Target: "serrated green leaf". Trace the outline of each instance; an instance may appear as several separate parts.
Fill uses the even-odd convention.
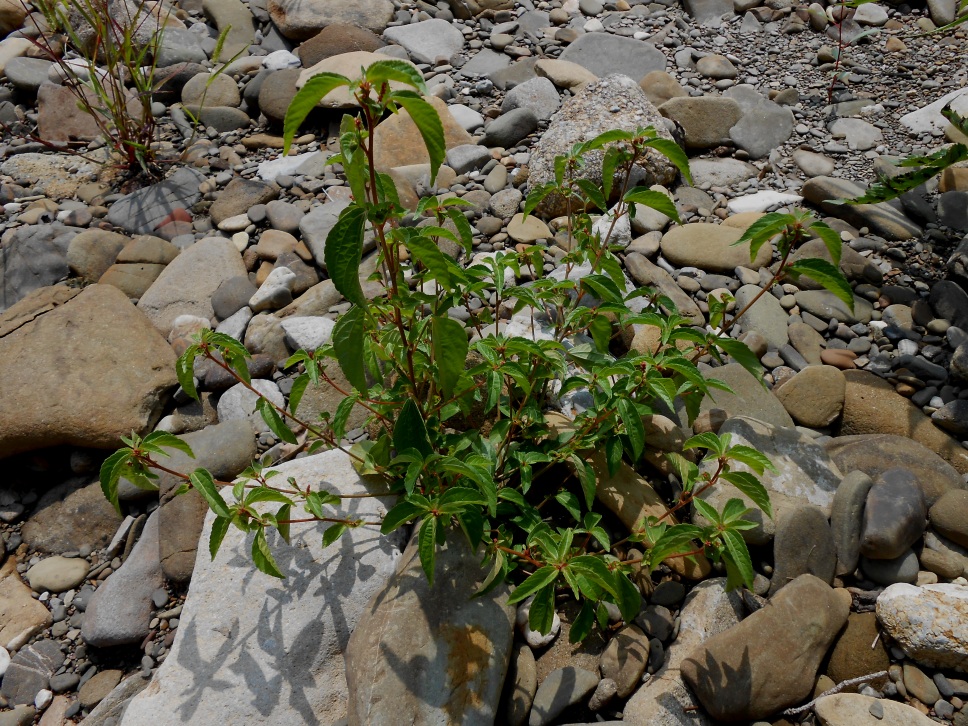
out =
[[[294,137],[303,122],[309,114],[327,94],[339,87],[350,85],[349,78],[333,73],[320,73],[307,81],[297,92],[290,103],[285,115],[283,136],[284,142],[283,154],[288,155]]]
[[[620,398],[617,402],[617,412],[623,424],[630,443],[633,462],[637,462],[643,453],[645,442],[645,430],[641,416],[632,402],[626,398]]]
[[[304,373],[296,377],[293,381],[289,396],[289,412],[295,414],[307,387],[310,381],[309,375]]]
[[[537,592],[529,607],[529,619],[528,624],[530,629],[544,635],[550,633],[554,619],[554,585],[548,585]]]
[[[276,435],[280,440],[293,444],[297,443],[297,438],[271,403],[265,397],[260,397],[256,405],[256,408],[272,433]]]
[[[628,191],[624,196],[624,201],[630,204],[641,204],[653,209],[663,214],[679,224],[681,223],[674,201],[664,193],[641,187],[637,187]]]
[[[203,468],[199,468],[190,474],[189,478],[193,487],[206,501],[211,509],[218,517],[231,518],[232,514],[220,493],[210,472]]]
[[[426,507],[412,501],[406,500],[402,500],[395,505],[386,515],[381,526],[381,534],[388,534],[396,529],[403,524],[413,519],[422,514],[426,511]]]
[[[623,618],[627,623],[632,621],[640,612],[642,603],[642,598],[639,590],[629,579],[624,573],[616,571],[613,575],[615,580],[615,587],[617,595],[616,600]]]
[[[433,316],[432,325],[433,347],[434,358],[438,368],[440,386],[444,396],[449,399],[453,394],[457,383],[464,372],[469,345],[465,327],[459,322],[447,316]]]
[[[724,454],[725,447],[720,437],[711,432],[704,432],[689,438],[682,446],[683,451],[698,448],[704,448],[709,450],[713,456],[718,458]]]
[[[816,220],[809,227],[810,232],[814,234],[823,241],[836,267],[840,265],[842,249],[842,241],[839,234],[824,222],[820,220]]]
[[[327,271],[337,290],[349,301],[361,307],[366,307],[367,301],[363,294],[359,276],[359,270],[362,254],[364,230],[366,215],[365,209],[357,205],[351,205],[342,211],[336,223],[327,236],[324,253]]]
[[[711,523],[716,524],[720,523],[721,519],[720,513],[712,506],[702,499],[697,497],[692,500],[693,506],[698,514]]]
[[[674,164],[680,172],[688,185],[692,185],[692,180],[689,166],[688,157],[679,145],[673,141],[661,138],[657,138],[646,142],[643,145],[656,149]]]
[[[324,549],[334,543],[347,529],[347,525],[343,523],[336,523],[326,529],[323,534],[323,540],[322,544]]]
[[[290,543],[290,532],[291,528],[289,520],[291,517],[291,503],[286,503],[275,513],[276,527],[280,535],[287,544]]]
[[[559,570],[553,566],[545,566],[540,568],[531,575],[514,590],[508,599],[508,604],[511,605],[523,600],[535,593],[539,590],[552,584],[557,578],[559,574]]]
[[[427,95],[427,86],[421,73],[411,64],[405,61],[396,59],[388,59],[374,62],[367,67],[365,73],[366,80],[374,85],[393,81],[410,85],[422,94]]]
[[[399,453],[408,449],[415,449],[425,458],[431,455],[433,451],[428,435],[425,422],[417,406],[412,398],[408,398],[401,410],[395,423],[393,434],[393,446]]]
[[[338,318],[334,327],[332,335],[332,344],[340,369],[346,378],[356,390],[365,395],[367,391],[364,356],[365,311],[360,306],[355,306]]]
[[[226,517],[216,517],[213,522],[209,540],[209,550],[212,561],[214,560],[231,523],[230,519]]]
[[[199,396],[194,381],[194,360],[198,353],[196,348],[193,355],[189,353],[196,346],[192,346],[188,351],[176,360],[176,376],[183,391],[190,397],[195,400],[199,400]]]
[[[751,262],[755,259],[760,248],[785,229],[792,219],[791,215],[775,212],[763,216],[753,223],[732,246],[740,246],[747,243],[750,245],[750,258]]]
[[[102,492],[105,497],[114,507],[117,512],[121,513],[118,495],[118,486],[121,475],[131,457],[130,449],[120,449],[105,459],[100,468],[99,476]]]
[[[753,588],[754,571],[748,549],[745,542],[737,532],[727,530],[722,533],[723,540],[726,546],[726,552],[724,556],[728,570],[730,565],[734,567],[742,583],[746,585],[749,589]],[[733,584],[728,581],[733,578],[728,578],[727,585]]]
[[[729,448],[726,453],[729,459],[741,462],[754,470],[758,474],[762,474],[766,469],[776,473],[777,469],[767,456],[754,448],[744,445],[737,445]]]
[[[800,259],[786,268],[786,272],[796,280],[802,275],[814,280],[845,303],[852,312],[854,308],[854,300],[853,291],[849,283],[839,268],[824,260],[818,258]]]
[[[285,577],[278,567],[272,555],[268,545],[264,529],[259,529],[256,533],[252,545],[251,554],[255,565],[258,570],[270,576],[282,579]]]
[[[772,507],[767,490],[752,473],[746,472],[730,471],[721,474],[721,478],[734,486],[752,501],[771,518],[773,517]]]
[[[146,448],[146,446],[157,447],[173,448],[186,454],[191,458],[195,458],[192,450],[190,446],[185,440],[167,432],[161,431],[155,431],[146,435],[142,441],[142,449]],[[168,457],[168,452],[158,451]]]
[[[438,521],[435,517],[429,516],[422,521],[418,534],[418,553],[422,568],[427,577],[429,585],[433,585],[435,572],[436,552],[436,544]]]
[[[569,642],[574,644],[583,641],[590,634],[595,621],[595,606],[593,602],[587,600],[582,603],[581,609],[571,625],[569,636]]]
[[[431,104],[413,92],[399,91],[390,94],[390,99],[405,109],[421,135],[428,152],[430,163],[430,183],[434,184],[438,171],[444,160],[446,153],[444,132],[442,124],[436,111]]]

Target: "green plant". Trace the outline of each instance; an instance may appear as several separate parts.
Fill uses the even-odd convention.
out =
[[[857,204],[877,203],[894,199],[920,186],[949,167],[968,159],[968,146],[964,143],[953,143],[927,155],[907,157],[895,164],[899,167],[912,169],[890,177],[879,179],[861,196],[847,200],[840,200],[835,203]],[[963,135],[968,136],[968,117],[963,117],[950,108],[950,104],[941,109],[941,114]]]
[[[628,621],[640,611],[640,593],[630,578],[640,567],[650,571],[670,557],[707,557],[724,563],[730,586],[752,583],[753,567],[740,532],[755,525],[742,519],[747,506],[733,498],[719,512],[700,497],[713,485],[732,485],[770,515],[769,496],[757,476],[773,466],[761,453],[709,432],[692,437],[669,459],[682,487],[664,514],[638,522],[625,536],[614,541],[596,504],[597,478],[591,452],[601,451],[612,476],[624,465],[638,465],[649,443],[642,417],[682,405],[691,421],[709,390],[728,388],[698,371],[692,355],[700,351],[730,355],[759,374],[758,362],[742,342],[688,326],[669,300],[648,289],[630,292],[610,238],[619,220],[644,203],[678,220],[676,209],[664,195],[627,185],[633,168],[644,153],[657,149],[689,176],[685,154],[650,128],[610,132],[577,146],[557,161],[555,181],[531,191],[525,205],[529,214],[548,193],[562,194],[569,206],[562,274],[544,277],[541,246],[497,254],[464,267],[439,249],[444,239],[472,252],[472,231],[458,199],[423,198],[417,209],[431,224],[407,227],[392,179],[375,168],[372,130],[385,113],[405,109],[426,142],[433,179],[444,159],[443,130],[435,111],[419,94],[426,91],[421,75],[407,64],[388,59],[370,65],[356,82],[331,73],[314,76],[294,98],[284,123],[287,148],[300,124],[325,94],[347,86],[360,105],[360,115],[343,117],[335,164],[341,164],[354,197],[330,233],[325,247],[326,268],[335,286],[353,306],[337,320],[330,345],[295,353],[286,364],[296,372],[287,409],[259,396],[258,410],[278,439],[298,443],[290,423],[307,429],[310,451],[341,445],[350,411],[357,404],[370,411],[370,438],[346,450],[361,472],[381,477],[399,500],[379,525],[385,534],[408,523],[417,523],[419,558],[428,578],[434,578],[436,553],[448,530],[458,527],[491,568],[483,591],[507,580],[517,584],[511,603],[532,596],[530,627],[546,633],[551,626],[556,588],[567,589],[584,604],[570,635],[576,641],[607,620],[605,603],[615,603]],[[143,438],[133,436],[101,466],[104,495],[118,507],[117,486],[122,477],[149,489],[156,469],[176,476],[204,497],[216,516],[209,545],[213,557],[230,525],[251,533],[253,562],[261,571],[279,576],[265,532],[274,528],[286,539],[293,521],[325,521],[324,545],[332,543],[349,528],[376,523],[326,515],[328,506],[340,503],[341,495],[278,479],[259,462],[233,482],[218,482],[203,468],[188,475],[165,468],[166,448],[187,449],[185,443],[158,431]],[[177,373],[185,393],[196,395],[192,374],[196,360],[205,357],[251,389],[246,350],[237,340],[205,330],[178,360]],[[299,403],[308,386],[332,385],[347,397],[319,423],[298,418]],[[369,301],[363,294],[359,274],[365,233],[376,239],[384,294]],[[657,326],[662,343],[654,354],[626,350],[622,332],[637,324]],[[556,426],[549,414],[555,402],[579,390],[594,399],[567,427]],[[604,190],[580,178],[586,152],[604,148]],[[458,305],[474,311],[467,327],[446,314]],[[621,180],[619,204],[607,210],[613,173]],[[340,390],[331,377],[332,366],[339,366],[353,390]],[[709,523],[703,526],[676,522],[692,508]],[[599,226],[585,209],[596,208],[607,213]],[[702,451],[711,465],[700,469],[693,459]],[[508,284],[510,274],[532,280],[524,285]],[[645,556],[628,555],[634,544],[644,544]],[[530,335],[510,335],[508,325],[526,329]],[[410,87],[393,91],[390,81]]]
[[[107,144],[122,159],[121,163],[127,170],[157,176],[155,147],[156,124],[151,105],[157,59],[165,17],[138,3],[132,16],[127,8],[135,6],[108,0],[39,0],[38,5],[49,28],[32,41],[59,69],[65,84],[74,94],[79,108],[91,116]],[[65,56],[55,35],[60,30],[80,57],[73,60]]]

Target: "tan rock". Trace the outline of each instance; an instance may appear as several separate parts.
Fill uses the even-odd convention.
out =
[[[524,219],[523,213],[517,213],[511,220],[508,225],[508,235],[515,241],[521,243],[531,243],[541,239],[547,239],[553,236],[549,228],[543,221],[532,215]]]
[[[742,235],[742,231],[733,227],[706,223],[693,223],[674,227],[664,234],[660,244],[663,255],[675,266],[695,266],[707,271],[728,274],[732,273],[736,267],[742,266],[754,269],[768,265],[772,258],[772,248],[768,245],[763,245],[751,262],[750,255],[750,248],[748,244],[732,246]]]
[[[161,406],[176,384],[174,352],[147,319],[120,291],[108,285],[92,285],[63,305],[41,315],[0,339],[0,368],[5,372],[0,383],[0,456],[65,444],[101,448],[117,447],[122,435],[150,430],[161,414]]]
[[[550,59],[544,58],[535,63],[535,71],[538,76],[547,78],[559,88],[570,89],[579,89],[588,83],[598,80],[597,76],[582,66],[574,62]]]
[[[28,642],[32,636],[49,626],[52,621],[51,614],[44,605],[32,597],[31,589],[22,581],[17,571],[17,559],[11,555],[0,569],[0,646],[11,650],[19,648]]]
[[[874,374],[864,371],[845,371],[846,388],[844,409],[840,427],[839,435],[874,434],[892,434],[911,438],[937,453],[961,473],[968,473],[968,452],[954,439],[936,427],[918,407],[897,393],[890,384]]]
[[[817,702],[814,710],[822,726],[931,726],[938,723],[910,706],[886,699],[877,699],[859,694],[842,693],[824,697]],[[871,712],[871,708],[874,703],[880,704],[883,714],[882,718],[875,717]]]
[[[759,212],[742,212],[729,217],[722,222],[722,226],[732,227],[741,230],[745,232],[752,224],[765,215],[765,213]]]
[[[939,192],[958,191],[968,191],[968,168],[955,166],[947,168],[943,171],[940,178],[939,187]]]
[[[388,56],[366,51],[353,51],[337,55],[331,56],[302,71],[296,83],[296,88],[301,88],[314,76],[324,72],[342,75],[352,80],[360,78],[361,70],[367,68],[375,62],[388,60]],[[328,93],[317,105],[326,108],[351,108],[360,106],[345,86]],[[408,85],[397,82],[391,82],[390,87],[395,90],[410,89]],[[410,61],[399,61],[412,66],[416,68]]]
[[[794,376],[773,392],[793,419],[801,425],[816,428],[822,428],[830,425],[839,417],[843,408],[846,384],[843,374],[839,369],[831,366],[810,366]]]
[[[667,72],[657,70],[649,73],[640,80],[639,85],[653,104],[658,107],[673,98],[688,96],[688,92]]]
[[[420,133],[406,111],[401,110],[398,114],[391,116],[379,124],[374,131],[373,138],[376,149],[374,161],[377,169],[384,171],[394,167],[429,163],[429,156]],[[474,143],[473,139],[454,118],[449,111],[445,102],[435,97],[428,97],[428,101],[438,113],[444,129],[445,145],[447,149],[462,145]]]

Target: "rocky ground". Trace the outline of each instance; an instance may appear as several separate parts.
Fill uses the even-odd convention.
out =
[[[0,497],[0,725],[278,723],[565,723],[704,724],[715,720],[783,724],[803,718],[834,726],[968,721],[968,270],[968,169],[956,169],[892,204],[845,207],[829,203],[892,171],[890,160],[959,139],[937,111],[948,99],[968,114],[966,34],[918,35],[954,18],[954,0],[929,0],[927,7],[864,5],[838,27],[839,9],[782,0],[687,0],[683,2],[452,0],[435,5],[401,0],[210,0],[175,3],[165,31],[155,104],[165,154],[182,159],[163,182],[133,192],[113,185],[99,164],[104,146],[49,62],[30,43],[45,23],[14,0],[0,2],[0,119],[8,129],[0,149],[0,456],[5,457]],[[434,188],[415,127],[404,117],[387,118],[377,130],[378,165],[393,175],[405,204],[436,191],[471,200],[475,253],[535,242],[547,246],[545,272],[552,272],[564,253],[553,211],[522,221],[522,196],[547,173],[552,156],[585,134],[651,123],[670,130],[690,153],[693,185],[663,178],[686,224],[642,209],[622,257],[632,284],[659,287],[694,323],[705,325],[708,295],[729,289],[743,305],[769,280],[769,257],[729,246],[761,212],[803,204],[820,212],[845,240],[842,268],[856,289],[853,313],[825,291],[788,285],[771,290],[733,330],[762,358],[770,391],[735,364],[707,370],[735,390],[707,401],[696,427],[723,431],[771,456],[779,472],[766,478],[777,514],[748,533],[757,573],[755,592],[726,592],[719,572],[672,563],[655,574],[636,621],[578,646],[568,644],[570,605],[549,638],[528,631],[503,594],[466,603],[480,572],[457,540],[448,543],[442,577],[429,589],[405,540],[360,528],[341,547],[322,552],[318,528],[293,526],[293,548],[281,545],[284,585],[253,570],[244,540],[231,532],[214,562],[196,544],[207,539],[204,504],[192,495],[173,498],[174,480],[162,478],[160,497],[122,486],[123,519],[102,498],[96,479],[100,462],[122,433],[160,428],[186,437],[201,464],[221,478],[233,478],[260,452],[279,460],[291,453],[261,424],[250,396],[215,368],[199,367],[200,405],[178,391],[173,362],[197,328],[209,325],[245,341],[259,391],[283,405],[292,375],[279,367],[292,350],[324,343],[346,304],[325,276],[323,244],[350,192],[338,168],[327,164],[343,103],[331,100],[306,124],[291,157],[281,157],[280,122],[298,84],[319,70],[346,72],[387,56],[411,60],[425,76],[446,127],[449,156]],[[642,517],[667,489],[664,475],[626,470],[600,484],[599,503],[617,533]],[[299,481],[323,480],[346,494],[366,487],[338,451],[282,463]],[[219,29],[231,26],[222,58],[244,51],[205,91]],[[840,682],[882,672],[799,714],[781,714]],[[309,391],[299,409],[303,417],[334,409],[339,400],[329,391]],[[654,418],[667,451],[689,433],[685,422]],[[640,327],[630,345],[640,351],[656,346],[654,331]],[[29,134],[85,152],[83,158],[45,146]],[[199,114],[206,128],[194,136],[185,108]],[[376,516],[390,501],[368,500]],[[177,455],[172,468],[194,465]]]

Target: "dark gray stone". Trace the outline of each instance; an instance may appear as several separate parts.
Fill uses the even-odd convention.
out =
[[[968,294],[956,283],[949,280],[941,280],[932,285],[929,301],[936,314],[953,325],[962,329],[968,329]]]
[[[537,130],[538,120],[534,112],[526,108],[518,108],[503,114],[486,126],[484,135],[481,140],[481,144],[490,147],[496,147],[511,148],[527,136]]]
[[[902,468],[893,468],[885,471],[876,478],[866,500],[860,546],[861,555],[869,559],[889,560],[900,557],[923,533],[926,526],[927,512],[923,494],[913,474]]]
[[[257,290],[256,286],[250,281],[249,276],[245,275],[230,278],[222,282],[212,297],[212,304],[215,314],[219,320],[224,320],[245,306]]]
[[[545,726],[552,723],[568,707],[581,703],[594,691],[600,680],[598,674],[573,666],[565,666],[549,673],[539,687],[534,700],[528,726]]]
[[[817,507],[810,505],[802,505],[785,510],[777,519],[774,546],[775,571],[771,582],[770,595],[774,594],[784,586],[803,574],[812,574],[830,585],[834,577],[837,555],[832,533],[825,514]]]
[[[686,11],[699,23],[708,27],[720,27],[722,23],[722,17],[727,14],[732,15],[734,11],[734,6],[732,0],[685,0],[683,4]]]
[[[941,224],[960,232],[968,232],[968,192],[962,191],[948,191],[939,195],[937,206],[939,219]]]
[[[956,399],[946,404],[932,414],[932,419],[936,425],[960,439],[968,438],[968,400]]]
[[[42,640],[23,648],[14,655],[3,677],[0,693],[9,703],[15,705],[32,704],[37,693],[41,690],[48,688],[50,676],[64,663],[64,656],[57,644],[51,640]]]
[[[860,562],[861,570],[870,580],[878,584],[886,586],[897,583],[915,583],[920,566],[916,555],[913,550],[908,550],[898,558],[889,560],[879,559],[869,559],[862,556]]]
[[[864,506],[873,481],[869,476],[859,471],[851,471],[842,480],[835,493],[831,511],[830,525],[837,558],[836,575],[840,576],[853,573],[857,566],[860,555],[860,534],[863,523]]]
[[[5,310],[34,290],[51,285],[69,275],[67,253],[71,241],[82,230],[55,224],[45,224],[18,228],[0,249],[0,311]]]
[[[49,60],[25,57],[16,57],[8,61],[3,69],[8,80],[16,90],[27,95],[36,95],[40,86],[48,80],[48,71],[52,64]]]

